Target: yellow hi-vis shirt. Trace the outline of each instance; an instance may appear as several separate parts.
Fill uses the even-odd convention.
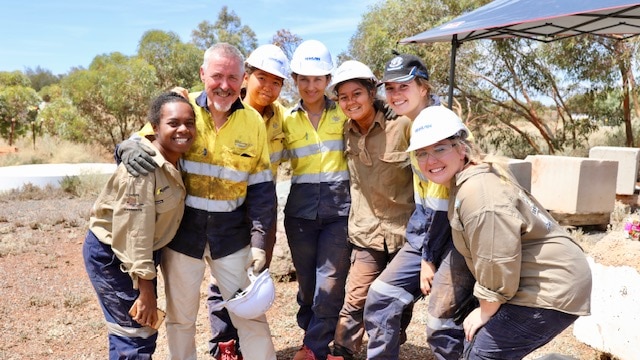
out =
[[[264,249],[265,245],[264,235],[274,220],[273,209],[275,205],[275,186],[273,180],[265,125],[258,112],[238,99],[232,106],[227,121],[220,129],[216,129],[207,107],[206,92],[189,93],[189,99],[195,110],[198,135],[188,152],[183,155],[182,166],[184,181],[187,193],[184,219],[174,239],[169,246],[171,249],[196,258],[202,258],[207,241],[210,247],[212,259],[229,255],[248,245]]]
[[[343,130],[347,118],[334,102],[325,97],[325,108],[316,130],[312,125],[300,103],[290,110],[284,121],[285,146],[287,154],[291,162],[292,171],[291,188],[285,209],[285,215],[310,220],[340,216],[348,216],[351,201],[349,193],[349,177],[346,157],[344,151],[344,143]]]
[[[276,101],[266,107],[263,117],[267,132],[267,138],[270,155],[270,159],[272,172],[275,181],[279,165],[282,163],[284,156],[284,144],[285,138],[283,128],[283,123],[286,111],[285,107]]]

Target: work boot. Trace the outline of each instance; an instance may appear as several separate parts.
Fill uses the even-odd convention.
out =
[[[235,340],[233,339],[226,342],[218,342],[218,353],[215,357],[216,360],[243,360],[242,355],[236,351],[236,347]]]
[[[302,345],[302,346],[295,355],[293,359],[294,360],[317,360],[317,359],[312,351],[306,345]]]

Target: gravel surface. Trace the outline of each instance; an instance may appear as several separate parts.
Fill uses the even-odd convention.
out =
[[[0,328],[3,335],[0,339],[0,359],[107,359],[107,337],[102,315],[84,269],[81,250],[88,223],[88,216],[93,200],[73,198],[59,191],[50,190],[43,193],[20,195],[13,194],[0,196],[0,320]],[[295,324],[295,282],[278,282],[276,303],[269,312],[268,316],[279,359],[291,359],[301,344],[302,332]],[[578,359],[606,359],[610,357],[577,341],[569,328],[549,344],[525,359],[534,359],[551,354],[561,354]],[[434,359],[426,345],[425,324],[426,302],[422,301],[417,304],[407,343],[402,346],[400,359]],[[202,307],[198,320],[197,345],[202,358],[207,358],[208,321]],[[166,354],[165,330],[161,327],[156,358],[164,358]],[[206,285],[205,277],[201,304],[205,304],[204,290]],[[164,301],[161,294],[159,304]],[[365,359],[363,354],[357,359]]]

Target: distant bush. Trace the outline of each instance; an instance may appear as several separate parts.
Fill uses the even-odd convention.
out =
[[[45,135],[36,139],[35,149],[30,139],[26,138],[20,139],[15,145],[19,152],[0,155],[0,166],[8,166],[32,164],[78,163],[86,163],[113,162],[112,149],[107,149],[102,146],[93,144],[79,144]],[[4,146],[9,145],[0,140],[0,146]]]

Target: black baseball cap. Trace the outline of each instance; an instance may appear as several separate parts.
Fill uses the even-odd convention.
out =
[[[412,80],[416,77],[424,78],[426,80],[430,79],[426,67],[420,58],[414,55],[408,54],[400,54],[393,58],[386,64],[384,74],[381,80],[382,83],[387,82],[407,82]]]

